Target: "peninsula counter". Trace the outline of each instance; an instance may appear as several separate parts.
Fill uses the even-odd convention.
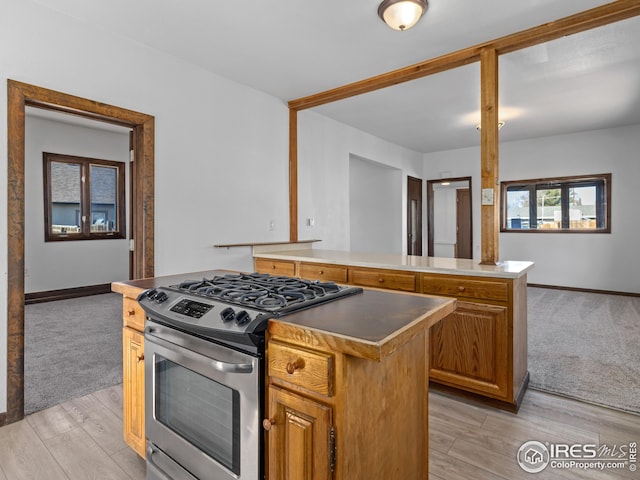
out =
[[[266,273],[298,276],[303,278],[456,298],[458,302],[455,311],[431,329],[429,378],[432,386],[460,395],[474,398],[506,410],[517,412],[528,384],[527,353],[527,272],[535,265],[531,261],[505,261],[495,265],[482,265],[474,260],[385,254],[360,253],[289,246],[253,247],[255,271]]]

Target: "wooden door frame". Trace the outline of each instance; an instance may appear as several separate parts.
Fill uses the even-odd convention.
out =
[[[473,211],[472,206],[473,202],[472,185],[472,177],[467,177],[444,178],[432,180],[427,180],[426,194],[427,196],[427,224],[428,246],[427,255],[432,257],[434,254],[434,224],[433,185],[449,182],[452,183],[456,182],[467,181],[469,191],[470,203],[470,210],[471,220]],[[471,238],[473,238],[473,221],[471,224]]]
[[[7,117],[8,126],[7,199],[7,404],[5,423],[12,423],[24,418],[24,294],[25,208],[25,109],[29,106],[63,112],[131,128],[134,136],[134,159],[132,167],[136,175],[135,191],[131,191],[132,214],[130,235],[135,240],[133,278],[153,277],[154,269],[154,117],[144,114],[9,79],[7,83],[8,96]]]
[[[407,178],[407,236],[406,240],[407,242],[407,254],[410,255],[412,241],[409,237],[409,233],[411,222],[411,210],[409,202],[409,189],[412,182],[415,184],[420,186],[420,201],[418,207],[419,210],[418,215],[418,220],[419,226],[418,231],[420,250],[420,255],[422,255],[423,249],[423,224],[422,213],[423,191],[423,180],[419,178],[408,175]]]

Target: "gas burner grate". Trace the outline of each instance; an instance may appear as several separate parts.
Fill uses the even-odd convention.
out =
[[[284,276],[275,276],[258,273],[249,274],[225,274],[199,280],[188,280],[172,287],[181,291],[246,307],[251,307],[272,312],[285,311],[291,311],[344,295],[358,292],[352,287],[342,287],[332,282],[314,281]]]

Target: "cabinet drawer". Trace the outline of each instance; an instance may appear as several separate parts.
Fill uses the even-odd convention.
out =
[[[307,264],[302,263],[300,266],[300,272],[299,277],[311,280],[333,281],[331,282],[346,283],[347,281],[347,270],[345,267],[311,263]]]
[[[129,297],[123,297],[123,314],[124,326],[130,327],[136,330],[140,331],[144,330],[145,313],[138,303],[137,300]]]
[[[465,277],[456,278],[431,275],[423,275],[423,293],[429,294],[450,296],[501,301],[508,301],[508,284],[497,280],[493,281],[478,280]]]
[[[294,275],[295,267],[295,263],[288,261],[273,260],[261,258],[255,258],[255,268],[256,272],[262,273],[292,276]]]
[[[272,341],[268,346],[268,375],[300,387],[307,389],[325,396],[333,396],[333,355],[323,352],[309,350]]]
[[[415,275],[411,274],[393,272],[387,271],[386,272],[375,270],[358,270],[352,269],[350,272],[350,283],[365,286],[415,292]]]

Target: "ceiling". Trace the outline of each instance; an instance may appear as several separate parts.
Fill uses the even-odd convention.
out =
[[[36,3],[91,25],[172,55],[214,73],[282,99],[283,103],[416,63],[608,3],[596,0],[530,0],[525,2],[508,0],[430,0],[429,9],[421,21],[412,29],[402,33],[388,28],[377,16],[378,0],[278,0],[270,2],[252,0],[227,2],[203,0],[31,0]],[[640,24],[638,17],[512,53],[500,57],[500,119],[507,122],[499,134],[504,141],[640,123]],[[410,149],[424,153],[478,145],[479,99],[479,66],[474,64],[313,109],[317,112]]]

